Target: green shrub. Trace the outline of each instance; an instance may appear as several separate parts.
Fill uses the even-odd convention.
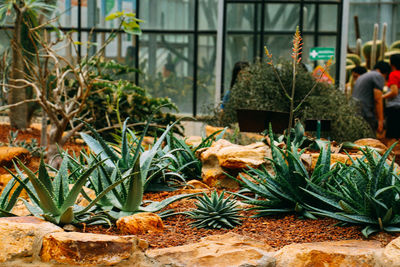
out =
[[[176,121],[176,116],[172,114],[163,112],[164,110],[178,111],[176,105],[167,97],[153,97],[144,89],[138,86],[133,82],[135,73],[139,72],[137,69],[125,66],[112,60],[108,61],[99,60],[100,63],[92,64],[92,68],[91,79],[93,79],[91,94],[88,96],[86,108],[80,113],[84,114],[89,113],[93,120],[93,126],[97,129],[120,124],[122,119],[129,117],[131,123],[136,124],[133,128],[137,131],[143,130],[145,125],[143,123],[147,118],[155,112],[152,120],[153,124],[165,126]],[[159,134],[161,133],[158,127],[150,127],[149,134]],[[178,124],[175,128],[175,132],[182,134],[182,126]],[[104,138],[109,139],[110,135],[103,135]],[[164,106],[163,110],[158,108]]]
[[[272,68],[267,64],[258,62],[251,65],[247,70],[242,72],[237,82],[231,92],[229,100],[226,104],[222,114],[218,113],[214,116],[220,119],[213,121],[222,126],[228,126],[237,121],[236,109],[250,109],[288,112],[290,103],[284,94],[274,73]],[[294,116],[303,120],[308,118],[317,119],[332,119],[332,130],[329,136],[337,141],[353,141],[360,138],[374,136],[370,128],[363,118],[359,116],[359,107],[352,101],[347,99],[343,92],[330,85],[323,83],[319,83],[306,100],[302,107]],[[315,79],[304,69],[298,69],[298,73],[296,79],[295,102],[295,106],[303,99],[309,89],[313,86]],[[277,66],[282,82],[285,88],[290,88],[292,79],[292,68],[290,62],[283,62]]]

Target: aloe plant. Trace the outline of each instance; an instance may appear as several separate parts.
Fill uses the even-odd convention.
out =
[[[93,188],[97,195],[104,191],[105,188],[112,188],[97,201],[96,205],[108,214],[111,220],[115,221],[119,218],[142,212],[158,212],[170,204],[181,199],[198,195],[196,194],[183,194],[174,196],[166,199],[160,202],[152,201],[143,201],[144,188],[139,161],[136,161],[132,168],[122,173],[120,169],[117,167],[110,172],[104,164],[100,164],[98,168],[93,171],[89,178],[90,186]],[[91,164],[99,160],[92,156],[86,156],[87,161]],[[162,217],[170,212],[166,211],[159,214]],[[89,201],[93,201],[85,194],[84,195]]]
[[[0,199],[0,217],[6,217],[17,216],[11,212],[17,201],[22,191],[23,187],[24,186],[18,185],[17,187],[18,181],[14,178],[12,178],[7,184],[4,188],[1,194]]]
[[[183,139],[174,136],[173,132],[169,132],[169,133],[166,137],[166,143],[164,147],[157,152],[157,157],[167,159],[161,162],[167,166],[167,174],[171,175],[172,173],[182,180],[201,179],[201,174],[202,164],[200,160],[196,157],[196,151],[202,148],[210,147],[213,141],[217,141],[222,138],[226,130],[226,129],[215,132],[209,136],[205,138],[203,138],[201,143],[194,147],[187,145]]]
[[[141,170],[140,174],[145,191],[149,190],[152,182],[152,178],[156,177],[156,175],[150,175],[150,172],[159,171],[153,169],[160,166],[156,164],[160,161],[156,158],[158,152],[161,148],[162,143],[167,135],[178,121],[167,127],[162,135],[157,140],[149,150],[145,151],[142,144],[150,124],[151,116],[139,138],[131,131],[126,127],[128,119],[124,122],[121,134],[121,143],[119,148],[117,144],[108,144],[98,133],[94,128],[87,124],[88,129],[92,132],[94,138],[87,134],[81,132],[81,136],[86,143],[93,152],[105,161],[105,168],[110,174],[110,170],[117,168],[123,173],[129,170],[139,161]],[[133,142],[131,143],[128,142],[128,135]],[[164,165],[160,165],[166,168],[168,167]]]
[[[389,165],[387,159],[391,151],[396,144],[394,144],[381,156],[376,152],[368,148],[361,150],[364,155],[361,159],[354,160],[350,157],[352,161],[352,165],[343,169],[344,170],[332,177],[334,184],[327,187],[326,189],[309,181],[309,188],[304,190],[326,205],[324,209],[314,207],[315,214],[326,216],[340,220],[346,223],[359,224],[365,226],[362,231],[363,235],[367,237],[371,234],[379,231],[396,232],[400,232],[400,179],[394,172],[394,159]]]
[[[270,159],[273,169],[273,175],[263,165],[260,169],[250,168],[246,172],[252,179],[250,180],[240,174],[240,180],[237,179],[243,186],[264,200],[261,200],[247,196],[243,196],[246,200],[245,202],[256,206],[250,209],[258,211],[256,217],[265,216],[280,213],[288,213],[295,212],[307,218],[316,218],[311,212],[307,204],[312,200],[307,193],[301,189],[308,187],[308,181],[312,181],[316,184],[321,185],[327,183],[330,177],[336,170],[330,167],[330,145],[323,146],[314,171],[311,176],[309,174],[301,160],[300,157],[304,150],[299,152],[296,146],[292,145],[289,138],[286,149],[281,149],[271,142],[272,159]],[[270,129],[271,140],[273,140],[273,135]]]
[[[99,214],[92,216],[93,212],[93,208],[97,201],[100,199],[116,185],[106,188],[92,201],[85,207],[80,207],[75,204],[78,196],[90,175],[104,161],[100,161],[84,169],[70,190],[69,185],[70,175],[68,172],[69,157],[65,155],[63,159],[62,164],[56,176],[52,179],[47,170],[42,155],[37,175],[33,172],[18,159],[18,163],[27,176],[14,164],[17,174],[10,172],[15,180],[26,190],[33,204],[23,199],[24,203],[29,211],[35,216],[45,219],[56,224],[71,224],[83,222],[91,223],[99,220],[105,222],[108,220],[106,216],[98,216]],[[30,183],[25,182],[29,180]]]
[[[197,208],[192,210],[185,213],[187,215],[191,218],[195,220],[191,225],[198,228],[206,228],[217,229],[224,228],[229,229],[241,224],[240,208],[237,207],[236,201],[231,199],[232,195],[225,199],[224,198],[224,191],[220,195],[214,190],[209,198],[205,193],[200,197],[195,197],[198,201],[196,204]]]

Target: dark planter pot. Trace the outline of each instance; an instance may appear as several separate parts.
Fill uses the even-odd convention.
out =
[[[259,110],[239,109],[235,111],[237,111],[237,115],[239,126],[241,132],[255,132],[260,133],[269,128],[270,123],[272,125],[272,129],[274,133],[283,133],[288,127],[289,117],[289,113],[271,111]]]

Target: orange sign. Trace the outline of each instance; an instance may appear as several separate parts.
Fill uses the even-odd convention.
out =
[[[327,71],[324,71],[324,68],[321,66],[317,66],[314,70],[312,74],[317,80],[321,82],[325,82],[329,84],[334,84],[334,80]]]

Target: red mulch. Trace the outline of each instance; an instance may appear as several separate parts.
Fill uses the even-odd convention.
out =
[[[327,218],[320,218],[317,220],[299,218],[295,215],[270,216],[259,218],[251,218],[255,213],[251,211],[243,211],[241,215],[244,216],[242,225],[238,226],[231,230],[221,229],[200,229],[194,228],[189,225],[193,220],[184,215],[179,215],[173,216],[163,219],[165,228],[163,232],[157,232],[141,234],[136,235],[140,238],[148,241],[151,248],[162,248],[182,245],[199,241],[203,237],[231,232],[250,237],[257,240],[261,240],[273,247],[278,249],[290,244],[297,243],[348,240],[352,239],[361,240],[377,240],[381,242],[383,246],[387,244],[392,240],[400,236],[400,233],[395,234],[383,233],[372,235],[369,239],[365,239],[362,235],[360,226],[337,226],[338,221]],[[111,228],[98,226],[94,227],[88,227],[82,231],[94,233],[104,233],[112,235],[118,235],[122,234],[115,227]],[[184,211],[195,207],[193,198],[192,200],[183,200],[172,204],[167,208],[172,208],[178,211]],[[144,198],[158,201],[176,194],[176,192],[164,192],[160,193],[147,193]]]
[[[260,218],[250,218],[255,212],[247,211],[242,211],[243,224],[231,230],[212,230],[192,228],[189,224],[192,220],[183,215],[178,215],[169,217],[163,220],[165,228],[163,232],[139,234],[138,237],[148,241],[151,248],[161,248],[181,245],[198,241],[202,238],[210,235],[221,234],[232,232],[253,238],[257,240],[262,240],[273,247],[278,249],[286,245],[293,243],[315,242],[356,239],[359,240],[365,240],[361,233],[361,227],[357,226],[349,226],[343,227],[334,225],[339,222],[332,219],[320,219],[316,220],[306,219],[300,219],[294,215],[278,216],[272,216]],[[90,226],[81,230],[85,232],[98,233],[116,235],[122,234],[115,227],[111,228],[100,226]],[[40,144],[40,130],[36,129],[29,129],[26,131],[19,131],[18,136],[18,140],[28,140],[32,138],[36,138]],[[167,208],[172,208],[178,211],[185,211],[195,207],[194,200],[183,200],[172,204]],[[371,236],[368,240],[378,240],[384,245],[400,235],[400,233],[396,234],[380,233]],[[173,195],[177,194],[177,192],[162,192],[160,193],[149,193],[145,194],[144,199],[149,199],[159,201]],[[10,126],[6,124],[0,124],[0,142],[6,142],[9,135]],[[69,150],[79,152],[83,146],[70,141],[64,148]],[[33,159],[29,165],[34,171],[38,165],[38,159]],[[0,174],[5,172],[1,167]]]
[[[17,140],[21,141],[26,140],[24,141],[29,141],[35,138],[40,146],[41,136],[41,131],[36,128],[29,128],[23,131],[18,130]],[[4,123],[0,123],[0,142],[8,144],[8,139],[11,131],[17,131],[17,129],[11,128],[9,124]],[[83,146],[80,144],[76,144],[72,139],[62,148],[69,150],[67,151],[78,153],[80,152]],[[39,158],[31,158],[31,159],[27,166],[32,170],[37,171],[39,164]],[[0,167],[0,174],[9,173],[5,169]]]

